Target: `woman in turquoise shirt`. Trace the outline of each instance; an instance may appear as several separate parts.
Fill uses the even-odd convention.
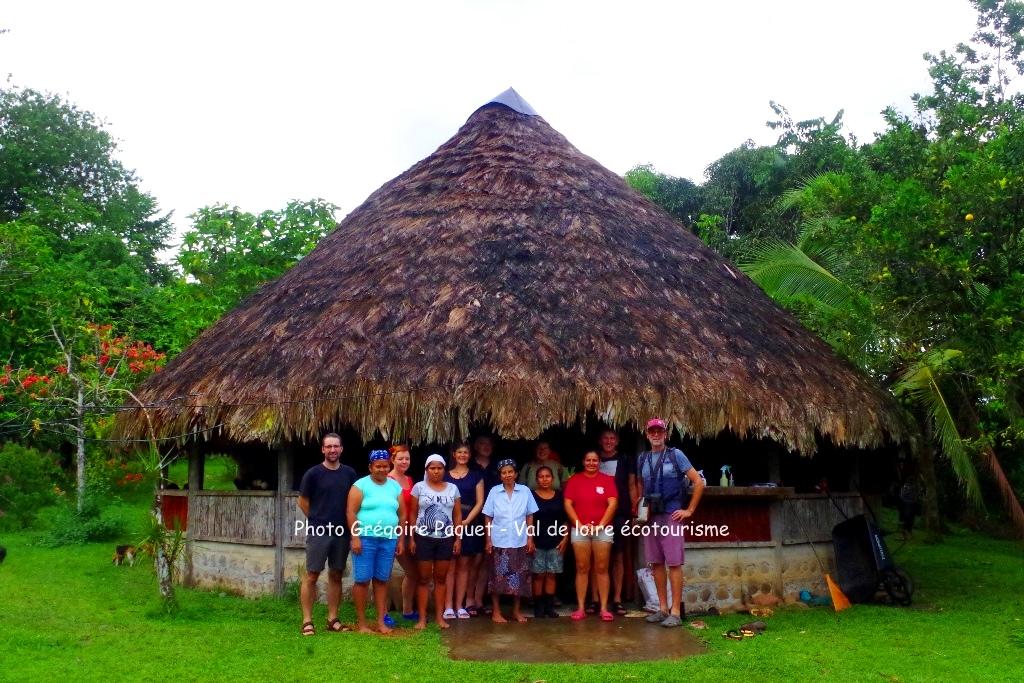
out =
[[[373,633],[367,624],[365,614],[370,582],[373,581],[374,598],[377,615],[377,625],[379,633],[389,633],[393,629],[384,621],[387,615],[388,585],[395,556],[403,551],[397,542],[399,535],[405,532],[406,513],[401,486],[393,479],[389,478],[390,456],[387,450],[372,450],[369,457],[369,475],[356,481],[350,491],[347,503],[347,516],[351,534],[351,547],[354,581],[353,591],[358,631],[366,633]]]

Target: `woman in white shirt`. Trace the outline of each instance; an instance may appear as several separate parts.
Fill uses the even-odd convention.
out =
[[[502,484],[490,489],[482,510],[487,523],[486,553],[491,559],[488,586],[492,596],[492,620],[497,623],[507,623],[506,619],[501,615],[499,602],[501,595],[513,595],[512,619],[521,623],[526,621],[520,610],[521,597],[531,597],[531,556],[535,549],[532,535],[533,515],[539,509],[532,493],[526,486],[516,483],[517,474],[515,461],[507,458],[497,465]]]
[[[419,618],[415,628],[422,630],[426,627],[426,613],[429,583],[432,577],[434,584],[435,620],[440,628],[445,629],[450,627],[443,615],[447,577],[453,556],[460,552],[461,537],[455,531],[461,528],[462,519],[459,490],[454,484],[445,481],[445,460],[441,455],[433,454],[426,459],[425,468],[426,478],[412,486],[409,519],[415,519],[414,533],[409,538],[409,547],[416,560],[418,581],[417,596]]]

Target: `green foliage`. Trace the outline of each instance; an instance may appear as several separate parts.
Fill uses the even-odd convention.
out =
[[[48,547],[55,547],[71,545],[79,545],[89,542],[101,542],[117,540],[124,537],[130,527],[130,517],[121,507],[109,505],[101,507],[96,504],[89,504],[80,512],[72,505],[62,505],[49,509],[45,519],[47,531],[41,540],[41,544]]]
[[[749,141],[708,166],[705,184],[695,191],[700,200],[697,234],[721,254],[739,261],[755,281],[849,359],[904,398],[927,435],[931,433],[947,458],[966,498],[977,503],[990,496],[1005,501],[1014,521],[1024,519],[1012,489],[1021,494],[1024,421],[1024,222],[1024,97],[1014,80],[1024,73],[1024,3],[1011,0],[974,0],[979,20],[972,39],[951,51],[926,56],[932,91],[915,96],[915,114],[885,110],[886,129],[865,146],[842,136],[842,115],[796,122],[782,105],[770,103],[776,118],[767,124],[780,134],[775,146],[759,147]],[[633,180],[656,202],[660,178],[650,169],[640,169]],[[974,460],[985,464],[992,477],[979,480]]]
[[[0,530],[13,530],[27,528],[32,524],[41,508],[54,502],[58,488],[59,470],[52,455],[12,443],[0,444]]]

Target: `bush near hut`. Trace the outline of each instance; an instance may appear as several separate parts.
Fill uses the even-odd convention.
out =
[[[32,524],[41,508],[52,503],[57,498],[59,471],[53,455],[12,443],[0,445],[0,530],[14,530],[27,528]]]

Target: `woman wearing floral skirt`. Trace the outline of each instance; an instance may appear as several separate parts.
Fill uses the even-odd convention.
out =
[[[531,557],[535,549],[532,536],[533,516],[538,507],[532,493],[526,486],[516,483],[517,472],[515,461],[508,459],[497,464],[502,484],[492,488],[487,496],[483,509],[487,524],[486,552],[490,560],[490,573],[488,586],[492,596],[492,620],[497,623],[506,623],[506,619],[501,615],[499,602],[501,595],[511,595],[513,599],[512,619],[518,622],[526,621],[520,610],[521,598],[531,596]]]

